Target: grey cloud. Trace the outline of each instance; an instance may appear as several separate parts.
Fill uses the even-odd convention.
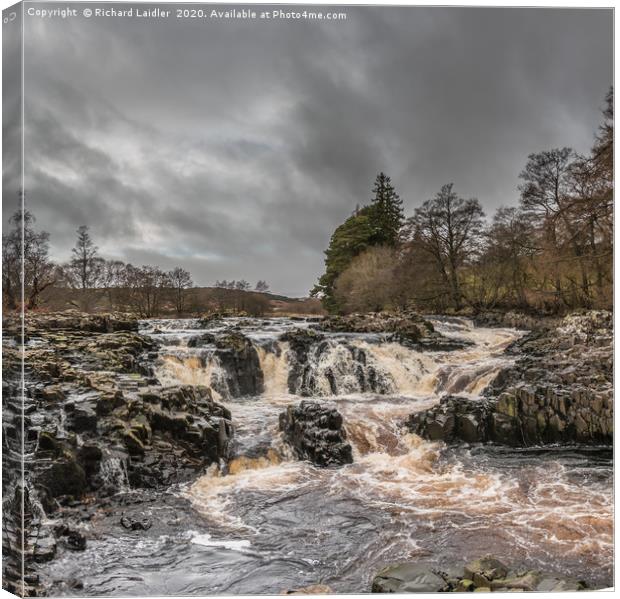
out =
[[[409,213],[443,184],[453,180],[460,194],[479,197],[489,214],[497,205],[515,203],[518,175],[529,152],[560,145],[587,151],[600,118],[600,108],[612,78],[612,12],[607,10],[487,9],[347,7],[348,21],[336,23],[269,23],[166,20],[162,22],[108,19],[28,21],[26,52],[27,197],[40,225],[50,231],[54,258],[67,259],[77,225],[90,224],[99,246],[107,255],[138,263],[154,263],[166,268],[182,263],[201,285],[223,278],[267,279],[275,291],[303,295],[322,271],[323,251],[333,229],[358,205],[369,201],[374,177],[380,169],[391,175]],[[5,192],[15,181],[5,169]]]

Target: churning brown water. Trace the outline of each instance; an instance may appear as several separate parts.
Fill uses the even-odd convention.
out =
[[[403,420],[412,412],[435,404],[443,393],[458,393],[475,399],[509,359],[502,351],[520,334],[510,329],[475,329],[466,321],[437,322],[438,329],[474,343],[462,351],[422,353],[366,336],[332,337],[330,348],[316,359],[317,400],[333,406],[342,412],[355,463],[339,468],[321,468],[296,460],[279,437],[278,414],[302,398],[288,393],[288,347],[276,340],[283,330],[300,325],[283,319],[244,324],[244,330],[258,349],[266,390],[261,396],[230,400],[222,390],[222,373],[210,348],[188,349],[187,338],[196,332],[189,321],[150,325],[167,344],[162,351],[157,375],[165,383],[211,384],[218,380],[218,399],[231,410],[236,430],[236,456],[224,470],[214,466],[192,484],[167,497],[162,513],[167,519],[172,508],[176,525],[142,538],[138,546],[120,538],[102,540],[98,556],[83,562],[92,575],[88,593],[161,594],[271,593],[322,583],[339,592],[368,592],[375,572],[388,563],[407,559],[435,562],[439,567],[460,566],[467,560],[490,552],[507,563],[581,577],[595,584],[611,585],[613,512],[611,452],[595,448],[558,448],[449,447],[423,440],[403,430]],[[385,381],[386,395],[359,394],[347,347],[359,348]],[[330,396],[326,375],[328,370],[338,381],[339,396]],[[119,565],[119,549],[125,560]]]

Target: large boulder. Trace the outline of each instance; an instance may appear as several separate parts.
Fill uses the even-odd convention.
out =
[[[388,566],[381,570],[373,579],[371,591],[374,593],[436,593],[444,590],[446,582],[432,564],[407,562]]]
[[[317,402],[303,401],[297,406],[290,406],[280,415],[279,424],[285,440],[294,450],[299,459],[308,460],[319,466],[328,466],[349,464],[353,462],[352,449],[350,444],[346,443],[346,433],[343,426],[342,416],[337,410],[323,406]]]
[[[44,487],[51,497],[57,497],[65,495],[71,496],[77,498],[81,497],[87,489],[87,481],[84,469],[71,455],[66,455],[54,460],[51,464],[39,477],[38,482]]]

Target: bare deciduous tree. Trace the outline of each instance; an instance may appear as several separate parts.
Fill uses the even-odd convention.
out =
[[[186,290],[193,286],[191,275],[188,271],[180,267],[176,267],[168,273],[168,278],[174,294],[175,305],[177,313],[180,314],[184,311]]]
[[[467,261],[472,259],[480,248],[484,214],[477,199],[462,199],[453,190],[453,184],[448,184],[443,186],[433,199],[427,201],[415,211],[414,216],[407,221],[405,236],[413,243],[433,258],[437,269],[451,297],[453,305],[457,310],[461,308],[463,297],[459,275],[461,269]]]
[[[36,231],[34,227],[35,217],[27,210],[18,209],[10,219],[12,228],[9,233],[3,236],[3,293],[6,306],[11,309],[17,308],[23,301],[29,310],[37,307],[42,292],[55,283],[53,263],[49,260],[49,234],[45,231]],[[22,299],[22,282],[24,294]]]

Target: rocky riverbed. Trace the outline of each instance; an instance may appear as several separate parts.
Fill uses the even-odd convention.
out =
[[[260,319],[213,316],[202,319],[138,321],[124,314],[94,316],[68,313],[28,316],[23,336],[18,320],[4,323],[4,587],[23,594],[88,595],[275,593],[309,588],[345,592],[367,592],[377,571],[398,560],[444,568],[490,552],[522,571],[546,572],[560,580],[575,572],[590,586],[607,585],[611,574],[611,461],[604,444],[610,441],[611,383],[610,320],[602,313],[571,317],[557,331],[526,334],[511,328],[475,328],[470,321],[454,318],[427,320],[413,314],[378,314],[324,319]],[[525,447],[512,454],[476,442],[498,441],[496,422],[505,424],[505,442]],[[23,411],[19,393],[23,339],[25,391]],[[554,435],[556,410],[566,420],[561,436]],[[25,452],[25,485],[18,475],[22,440]],[[529,448],[551,440],[572,445]],[[21,503],[25,506],[25,536],[22,544]],[[21,581],[21,555],[25,555],[25,583]],[[535,412],[536,429],[527,426]],[[590,404],[601,400],[598,413]]]

